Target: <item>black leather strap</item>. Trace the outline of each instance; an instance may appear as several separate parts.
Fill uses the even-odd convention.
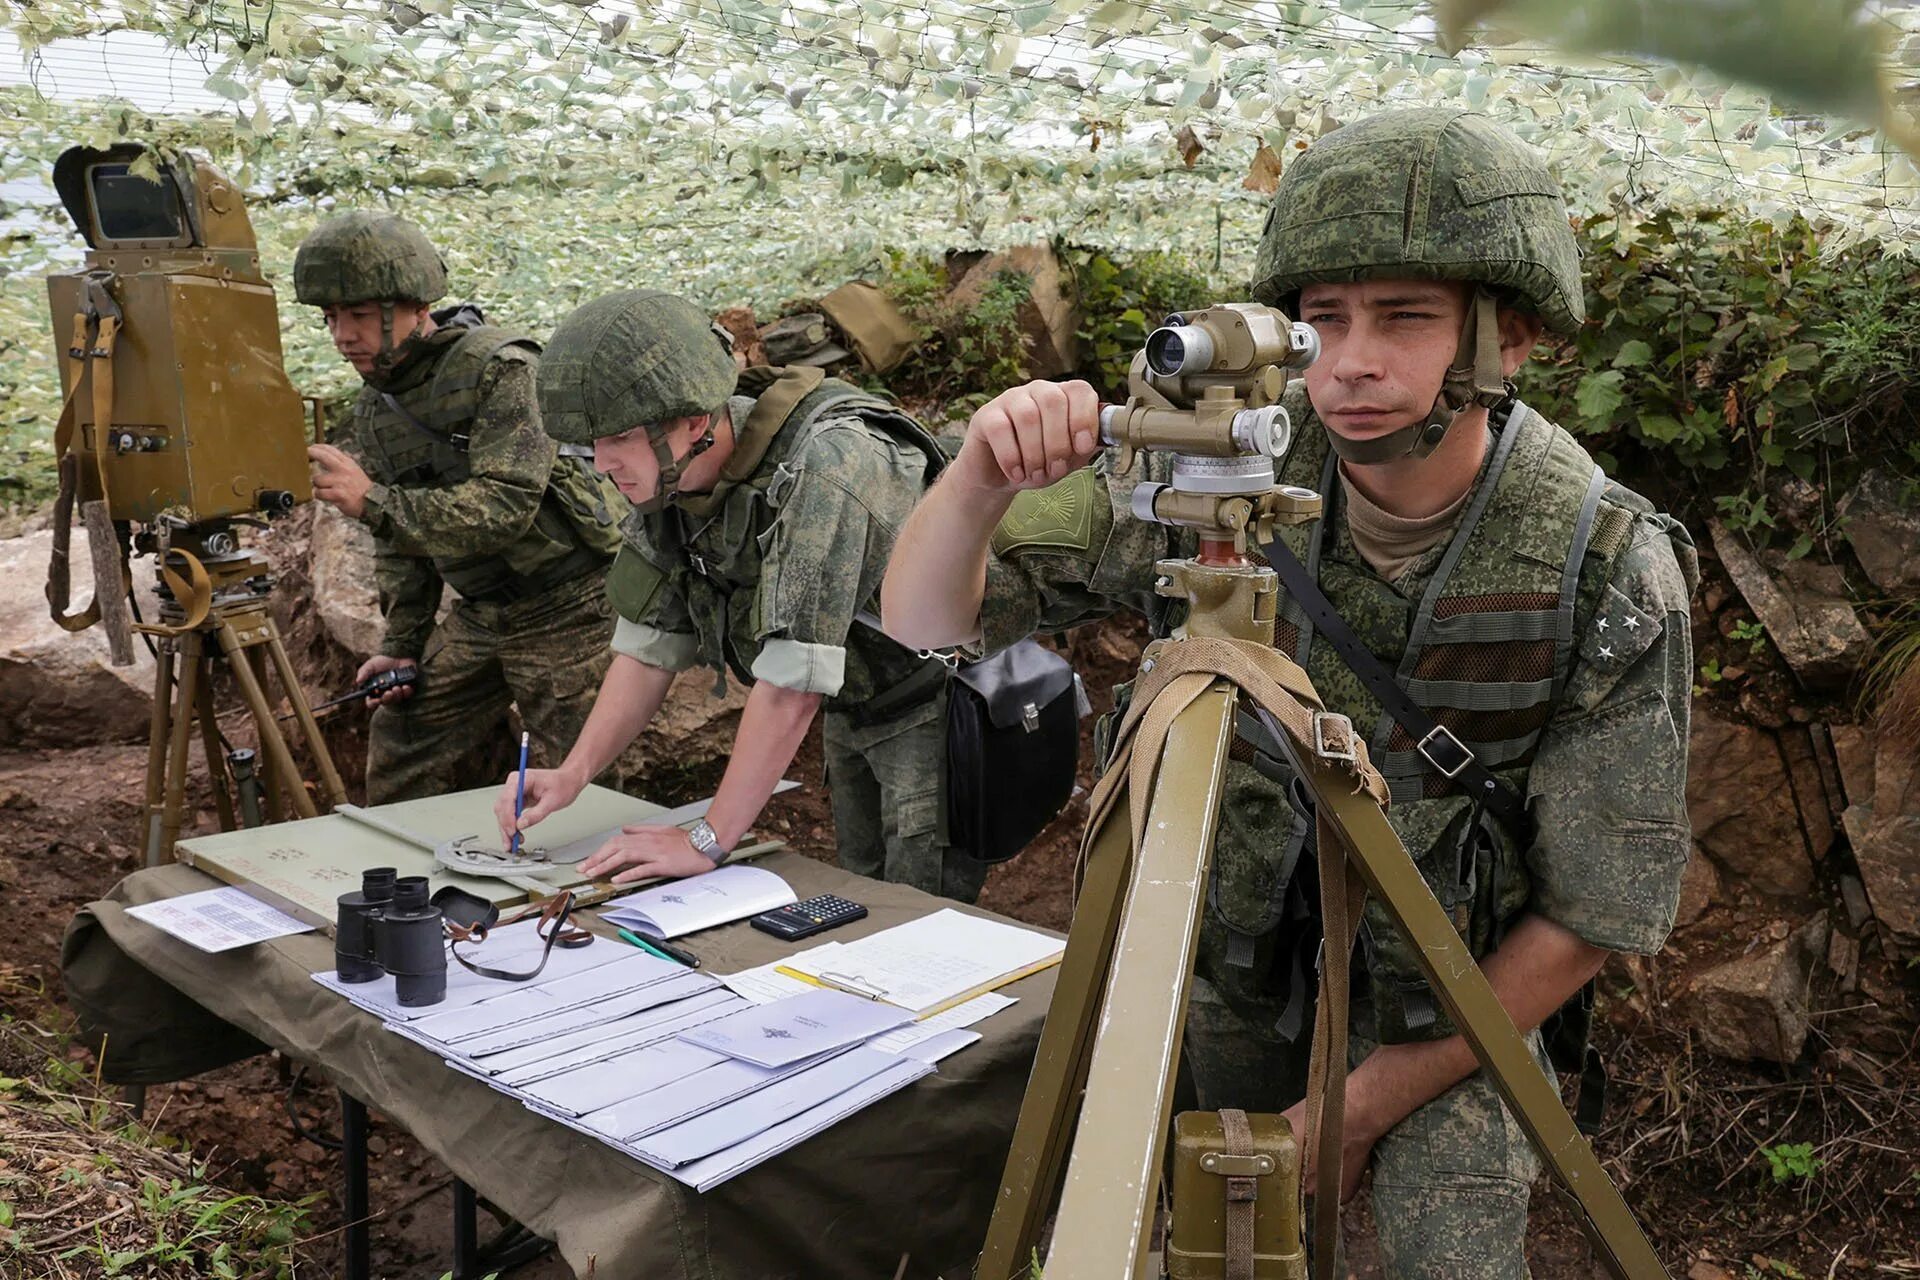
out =
[[[1487,770],[1462,743],[1418,705],[1353,633],[1294,554],[1277,538],[1261,549],[1283,585],[1305,613],[1312,628],[1324,637],[1385,710],[1415,741],[1420,754],[1434,770],[1454,783],[1467,795],[1508,824],[1508,829],[1517,834],[1531,831],[1531,821],[1523,797]]]
[[[586,930],[569,926],[568,920],[574,903],[572,891],[564,891],[491,926],[483,924],[470,929],[448,922],[447,930],[453,944],[449,949],[456,962],[477,975],[503,981],[529,981],[542,972],[555,946],[572,949],[590,944],[594,938]],[[476,945],[484,942],[490,927],[514,923],[536,915],[540,918],[535,931],[545,942],[538,962],[530,971],[517,973],[475,963],[458,953],[458,945],[464,941]]]

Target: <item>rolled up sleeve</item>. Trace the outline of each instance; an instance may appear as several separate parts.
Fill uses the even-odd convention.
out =
[[[654,667],[676,672],[692,668],[698,661],[698,638],[691,632],[666,631],[650,624],[619,617],[610,644],[612,651]]]

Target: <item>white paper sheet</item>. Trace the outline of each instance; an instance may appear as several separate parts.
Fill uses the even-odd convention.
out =
[[[872,1046],[887,1052],[904,1052],[919,1044],[951,1031],[968,1027],[1017,1003],[1016,999],[993,993],[986,993],[943,1012],[877,1037],[870,1042]]]
[[[903,1059],[862,1046],[765,1086],[741,1098],[627,1144],[657,1166],[672,1169],[739,1144],[884,1072]]]
[[[605,1108],[726,1061],[724,1055],[676,1040],[667,1040],[596,1063],[565,1072],[523,1087],[521,1093],[557,1111],[576,1116]]]
[[[1065,949],[1062,940],[1028,929],[946,909],[841,945],[834,952],[809,951],[789,959],[784,967],[837,986],[875,996],[921,1015],[972,991],[991,987],[1015,974],[1058,960]]]
[[[570,1033],[616,1021],[706,991],[719,989],[719,984],[709,976],[681,969],[677,975],[651,982],[634,989],[500,1027],[460,1040],[448,1048],[457,1055],[477,1059],[522,1047],[541,1044]]]
[[[723,989],[716,988],[616,1020],[586,1027],[572,1033],[472,1060],[481,1075],[498,1077],[511,1084],[526,1084],[554,1072],[578,1066],[660,1039],[670,1038],[680,1030],[737,1011],[742,1005],[740,998]]]
[[[755,1004],[765,1004],[813,989],[815,984],[778,971],[778,962],[771,962],[754,968],[729,975],[719,975],[719,980],[730,989]]]
[[[680,1034],[683,1040],[762,1067],[776,1068],[844,1046],[861,1043],[905,1023],[909,1016],[897,1007],[832,990],[818,988],[764,1005],[758,1005]]]
[[[747,1095],[770,1084],[816,1064],[810,1061],[779,1070],[764,1069],[738,1060],[729,1059],[693,1075],[581,1117],[582,1128],[616,1144],[637,1139],[679,1123],[698,1114]]]
[[[628,946],[600,939],[577,954],[604,950],[610,954],[607,962],[582,972],[565,973],[549,978],[544,974],[536,984],[491,983],[490,998],[459,1008],[433,1012],[420,1020],[420,1032],[450,1046],[488,1032],[521,1024],[529,1019],[590,1004],[688,973],[683,966],[640,952]]]
[[[908,1057],[895,1057],[890,1067],[840,1094],[775,1125],[754,1136],[714,1154],[664,1172],[703,1193],[787,1150],[936,1070],[932,1064]]]
[[[241,888],[228,886],[194,893],[127,908],[125,913],[211,954],[283,936],[309,932],[313,927],[252,897]]]
[[[657,885],[625,897],[618,906],[604,912],[602,917],[609,922],[651,937],[670,939],[744,918],[797,901],[793,889],[774,872],[747,865],[730,865],[701,875]]]

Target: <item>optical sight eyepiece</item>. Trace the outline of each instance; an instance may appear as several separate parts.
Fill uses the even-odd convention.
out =
[[[1146,362],[1153,373],[1162,377],[1174,377],[1186,373],[1202,372],[1211,367],[1215,357],[1213,337],[1203,327],[1181,323],[1183,316],[1168,316],[1169,323],[1151,332],[1145,342]]]

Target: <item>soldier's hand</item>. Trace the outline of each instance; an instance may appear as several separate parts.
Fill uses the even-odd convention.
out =
[[[350,518],[358,519],[364,513],[366,496],[372,485],[370,477],[350,455],[333,445],[319,444],[308,446],[307,455],[312,468],[312,484],[315,498],[328,502]]]
[[[353,682],[355,686],[363,685],[376,675],[389,671],[411,668],[417,665],[414,659],[378,655],[365,661],[356,673]],[[414,689],[413,685],[402,685],[380,694],[369,694],[365,700],[369,706],[386,705],[402,701],[412,696]]]
[[[575,778],[571,772],[563,769],[528,769],[523,806],[517,825],[519,831],[524,832],[548,816],[570,805],[584,789],[584,782]],[[509,846],[516,829],[515,809],[518,770],[508,775],[492,809],[499,825],[503,849]]]
[[[686,831],[678,826],[627,825],[599,850],[578,866],[582,874],[595,878],[611,877],[614,884],[622,884],[655,877],[682,878],[710,871],[714,865],[707,857],[694,848]]]
[[[1098,396],[1087,382],[1076,380],[1064,382],[1035,381],[1002,393],[978,410],[969,422],[965,441],[954,465],[965,481],[978,488],[1011,492],[1046,487],[1092,460],[1100,450]]]

